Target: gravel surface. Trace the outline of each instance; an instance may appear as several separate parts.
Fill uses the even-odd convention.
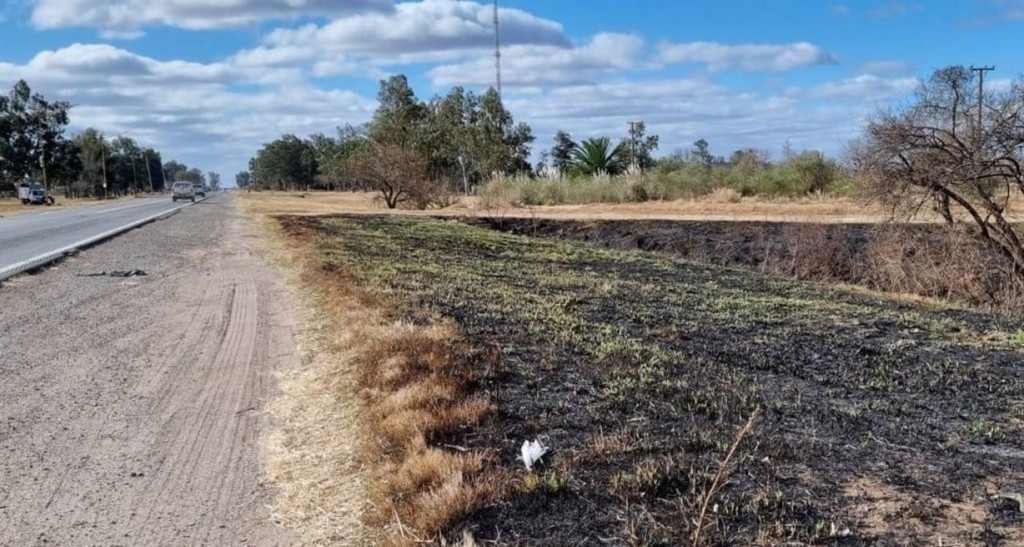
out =
[[[263,260],[255,224],[238,212],[234,195],[223,194],[87,250],[39,274],[14,278],[0,287],[0,545],[279,545],[292,543],[289,536],[268,520],[271,490],[266,484],[260,459],[261,441],[271,425],[264,409],[275,389],[272,373],[295,362],[295,321],[282,274]],[[149,275],[129,278],[82,277],[92,272],[141,269]]]

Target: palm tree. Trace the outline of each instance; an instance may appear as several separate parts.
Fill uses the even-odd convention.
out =
[[[605,137],[586,139],[572,148],[570,163],[570,172],[575,175],[588,176],[595,176],[600,174],[609,175],[618,175],[625,171],[628,163],[627,153],[623,143],[613,147],[609,138]]]

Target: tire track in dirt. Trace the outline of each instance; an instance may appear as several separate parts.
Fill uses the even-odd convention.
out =
[[[253,226],[237,212],[232,198],[220,197],[86,251],[57,267],[0,289],[0,308],[17,311],[0,315],[0,543],[0,545],[51,544],[125,545],[288,545],[293,540],[269,520],[270,491],[265,484],[259,450],[270,421],[264,409],[274,392],[273,371],[294,363],[294,324],[281,274],[261,263]],[[143,268],[151,275],[127,282],[105,278],[78,278],[78,273],[126,268]],[[9,343],[41,332],[52,334],[43,345]]]

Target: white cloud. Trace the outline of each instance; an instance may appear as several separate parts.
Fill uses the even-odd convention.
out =
[[[503,84],[509,86],[529,86],[593,82],[600,77],[609,73],[629,69],[638,64],[644,45],[642,37],[626,34],[602,33],[596,35],[587,43],[579,47],[571,48],[541,45],[525,45],[511,46],[503,50],[502,65]],[[473,60],[462,63],[437,66],[427,73],[436,86],[470,85],[488,86],[495,81],[494,56],[484,55]]]
[[[858,67],[858,73],[879,76],[905,76],[913,73],[914,69],[913,65],[907,62],[901,61],[890,61],[882,60],[880,61],[874,61],[866,63]]]
[[[530,123],[538,137],[535,150],[548,149],[555,131],[568,130],[577,138],[602,135],[617,138],[626,136],[629,121],[645,120],[649,133],[659,135],[663,155],[677,148],[689,148],[696,139],[706,138],[715,154],[726,155],[738,148],[755,147],[777,152],[787,139],[797,148],[815,149],[840,154],[847,142],[858,135],[865,116],[901,97],[916,84],[916,80],[874,78],[858,82],[844,81],[812,88],[789,88],[774,92],[763,90],[751,91],[733,88],[706,78],[696,77],[567,86],[512,95],[505,100],[516,117]]]
[[[787,44],[746,44],[730,45],[713,42],[695,42],[682,44],[662,43],[658,49],[658,61],[667,64],[693,62],[706,64],[711,71],[737,69],[749,72],[762,71],[773,71],[780,72],[813,65],[830,64],[836,62],[835,58],[814,44],[803,42]]]
[[[25,64],[0,63],[0,87],[10,88],[17,79],[26,79],[34,90],[54,99],[71,101],[74,106],[71,112],[72,132],[92,125],[113,136],[125,132],[146,146],[152,146],[163,152],[165,160],[175,158],[208,170],[217,170],[227,177],[245,166],[248,159],[262,144],[286,132],[303,136],[315,132],[331,132],[335,126],[366,121],[376,106],[374,101],[347,90],[323,90],[309,85],[295,68],[244,66],[228,61],[207,64],[176,60],[160,61],[108,45],[76,44],[59,50],[41,52]],[[236,90],[237,85],[249,86],[245,92]]]
[[[95,126],[113,136],[123,131],[173,158],[220,172],[228,179],[264,143],[284,133],[330,132],[337,125],[367,121],[377,104],[371,98],[343,89],[319,89],[317,78],[341,74],[377,80],[399,68],[408,71],[421,99],[431,92],[419,86],[424,77],[442,93],[451,85],[490,86],[494,78],[492,5],[486,1],[427,0],[394,4],[389,1],[264,0],[168,0],[155,7],[138,0],[35,0],[36,16],[44,5],[67,5],[80,11],[79,22],[110,32],[133,33],[154,24],[202,28],[240,24],[266,18],[319,12],[335,19],[272,31],[252,47],[215,62],[156,59],[106,44],[80,44],[40,53],[25,63],[0,63],[0,87],[22,78],[48,96],[73,102],[72,128]],[[662,138],[663,153],[705,137],[719,155],[747,145],[775,150],[788,138],[794,146],[839,151],[842,140],[855,134],[864,115],[884,102],[905,94],[918,82],[896,61],[880,61],[863,65],[854,78],[794,87],[785,75],[771,74],[757,89],[740,89],[714,80],[720,70],[779,72],[836,61],[833,56],[811,43],[772,44],[664,43],[652,52],[640,35],[599,33],[581,42],[571,43],[560,24],[517,9],[501,9],[503,83],[506,101],[517,119],[531,124],[539,138],[536,150],[547,148],[554,131],[565,128],[579,137],[594,135],[624,136],[630,121],[641,119]],[[701,63],[690,77],[669,77],[666,65]],[[121,13],[128,5],[141,6],[139,13]],[[358,14],[338,11],[370,8]]]
[[[278,29],[266,36],[264,50],[283,48],[302,49],[326,61],[345,55],[366,59],[381,65],[397,65],[418,62],[436,62],[461,58],[470,53],[492,47],[494,42],[493,9],[491,5],[471,1],[425,0],[398,4],[393,13],[370,13],[338,18],[322,26],[311,24],[296,28]],[[499,12],[502,43],[507,46],[526,45],[546,45],[567,47],[568,43],[560,24],[517,9],[501,8]]]
[[[0,62],[0,79],[12,80],[22,78],[34,83],[40,82],[49,83],[69,82],[81,84],[86,83],[103,87],[113,87],[127,82],[153,84],[226,83],[240,79],[243,75],[239,70],[223,63],[204,64],[181,61],[161,62],[105,44],[75,44],[58,50],[38,52],[25,66]]]
[[[858,100],[864,102],[887,100],[906,95],[915,89],[921,82],[915,77],[885,78],[869,74],[854,77],[834,82],[830,82],[814,87],[811,91],[812,96],[821,98]]]
[[[289,19],[304,15],[339,15],[373,11],[387,12],[393,9],[393,0],[34,0],[32,22],[39,28],[92,27],[98,29],[108,36],[137,37],[142,28],[150,26],[170,26],[191,29],[210,29],[240,26],[271,19]]]

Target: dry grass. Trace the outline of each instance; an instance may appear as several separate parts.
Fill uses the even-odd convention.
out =
[[[278,491],[271,509],[274,520],[295,533],[302,545],[334,545],[361,541],[369,534],[360,519],[366,503],[366,473],[360,461],[358,449],[363,432],[359,425],[359,407],[354,397],[338,396],[353,389],[352,368],[349,357],[337,340],[338,334],[329,319],[315,311],[325,304],[324,299],[313,291],[304,289],[299,292],[304,302],[304,333],[300,345],[303,366],[279,373],[278,382],[281,393],[269,408],[277,423],[265,446],[266,474]],[[298,268],[306,258],[300,253],[284,254],[288,246],[276,222],[267,219],[264,224],[275,254]]]
[[[705,200],[711,203],[740,203],[743,197],[741,193],[731,188],[719,187],[712,191]]]
[[[987,482],[982,486],[962,493],[960,501],[952,502],[884,483],[869,477],[857,477],[844,484],[844,493],[848,499],[855,500],[850,510],[864,525],[867,530],[879,534],[892,533],[897,544],[910,545],[924,538],[931,538],[936,545],[963,545],[957,541],[957,536],[967,534],[980,538],[992,522],[991,505],[986,501],[998,499],[1005,489],[992,482]],[[1014,527],[998,527],[1005,545],[1021,545],[1024,540],[1024,532]]]
[[[439,216],[498,216],[512,218],[586,219],[601,220],[659,219],[672,220],[730,220],[846,223],[861,222],[881,222],[888,219],[887,212],[878,207],[868,206],[857,200],[841,198],[807,198],[799,200],[763,200],[748,198],[736,200],[734,196],[721,193],[701,200],[654,201],[639,203],[567,205],[520,207],[511,205],[507,196],[490,196],[486,198],[464,197],[448,208],[423,211],[397,210],[395,214]],[[279,215],[283,214],[302,215],[342,213],[378,213],[389,212],[376,201],[373,193],[333,192],[309,192],[305,193],[285,192],[253,192],[240,194],[243,209],[252,214]]]
[[[363,288],[363,283],[344,271],[325,270],[316,255],[314,234],[306,231],[299,222],[281,221],[291,240],[299,278],[315,294],[334,363],[318,378],[305,378],[306,388],[291,392],[317,410],[306,409],[305,415],[284,414],[285,421],[305,421],[311,437],[319,435],[327,438],[307,440],[327,450],[308,461],[320,468],[298,469],[296,473],[276,476],[288,483],[278,512],[285,521],[289,513],[301,520],[305,499],[330,504],[336,493],[331,489],[335,483],[309,479],[333,468],[351,476],[352,461],[362,461],[361,480],[353,480],[349,486],[366,494],[366,503],[360,509],[363,538],[374,543],[405,545],[436,539],[443,527],[462,515],[497,498],[499,480],[483,478],[483,470],[494,454],[437,445],[437,439],[462,427],[478,423],[493,409],[491,404],[471,391],[476,376],[469,360],[480,362],[452,322],[436,318],[412,323],[392,319],[388,302]],[[288,491],[304,487],[309,491],[296,495],[304,500],[289,501]],[[359,432],[353,437],[346,424],[358,423]],[[329,539],[329,526],[324,526],[318,537]],[[349,443],[330,446],[345,439]]]

